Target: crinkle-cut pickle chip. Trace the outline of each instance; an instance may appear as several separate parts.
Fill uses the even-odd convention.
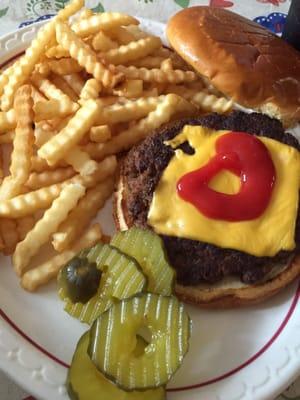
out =
[[[107,311],[99,316],[92,326],[90,333],[90,344],[88,350],[89,356],[97,368],[109,379],[124,390],[144,390],[165,385],[180,366],[188,349],[191,324],[183,305],[174,296],[170,297],[147,293],[136,296],[130,299],[124,300],[113,306]],[[144,327],[151,331],[151,339],[143,354],[139,356],[134,355],[134,349],[136,348],[137,336]]]
[[[152,293],[167,295],[172,295],[175,281],[175,272],[168,262],[163,243],[161,238],[156,234],[149,230],[145,230],[133,227],[124,232],[119,232],[112,237],[111,244],[137,260],[148,279],[148,291]]]
[[[130,257],[110,245],[99,243],[87,252],[86,257],[89,263],[95,263],[102,272],[100,283],[97,293],[85,304],[79,303],[74,303],[69,299],[64,290],[60,289],[59,294],[63,301],[65,301],[65,311],[82,322],[90,324],[102,313],[106,310],[119,299],[125,299],[143,291],[147,285],[147,280],[136,261]]]
[[[71,366],[68,372],[67,383],[67,390],[71,400],[141,400],[141,392],[127,392],[120,389],[101,374],[94,365],[87,354],[87,350],[89,343],[89,331],[83,335],[79,341],[72,360]],[[142,400],[165,400],[165,391],[163,387],[157,389],[146,391],[142,393]],[[137,354],[142,353],[145,346],[144,340],[139,338],[137,342]]]

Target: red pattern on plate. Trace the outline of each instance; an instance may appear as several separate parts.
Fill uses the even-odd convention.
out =
[[[211,7],[226,8],[232,7],[235,4],[231,1],[225,0],[210,0],[210,2],[209,4]]]

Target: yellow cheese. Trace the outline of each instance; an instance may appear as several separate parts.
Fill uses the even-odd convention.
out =
[[[182,176],[203,166],[215,155],[215,142],[222,135],[229,131],[215,131],[202,127],[185,126],[182,132],[166,144],[175,148],[187,140],[195,150],[195,154],[190,156],[179,149],[175,150],[175,154],[164,171],[154,194],[148,216],[148,222],[157,233],[202,241],[226,248],[236,249],[257,256],[273,256],[281,250],[291,250],[295,248],[295,227],[297,215],[300,178],[300,153],[294,148],[283,144],[277,141],[264,137],[259,138],[267,147],[276,169],[276,180],[270,203],[264,213],[258,218],[253,220],[237,222],[210,219],[201,214],[196,207],[182,199],[177,195],[176,184]],[[232,194],[239,192],[240,183],[239,179],[228,171],[222,171],[210,183],[210,187],[220,192]]]

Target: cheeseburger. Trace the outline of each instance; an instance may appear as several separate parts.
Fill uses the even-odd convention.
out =
[[[162,237],[170,262],[177,272],[176,294],[183,300],[203,306],[228,307],[255,303],[273,295],[300,275],[300,219],[299,212],[300,148],[298,140],[284,130],[283,125],[297,127],[300,117],[300,54],[283,41],[255,23],[228,11],[206,7],[193,7],[177,14],[169,22],[167,32],[171,46],[214,88],[235,102],[237,110],[227,115],[213,114],[175,121],[159,129],[128,153],[122,162],[117,190],[115,196],[115,217],[118,228],[126,231],[131,225],[153,230]]]

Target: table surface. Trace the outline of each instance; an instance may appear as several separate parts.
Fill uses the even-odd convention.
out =
[[[281,33],[290,4],[290,0],[125,0],[86,0],[86,6],[92,8],[96,11],[116,11],[123,12],[164,22],[172,15],[183,8],[198,5],[207,5],[227,8],[258,22],[277,34]],[[68,2],[68,0],[0,0],[0,36],[30,23],[36,22],[46,18],[54,14]],[[28,400],[32,399],[29,394],[25,393],[22,389],[17,386],[0,371],[0,400]],[[300,377],[290,388],[276,400],[292,399],[296,400],[300,400]]]

